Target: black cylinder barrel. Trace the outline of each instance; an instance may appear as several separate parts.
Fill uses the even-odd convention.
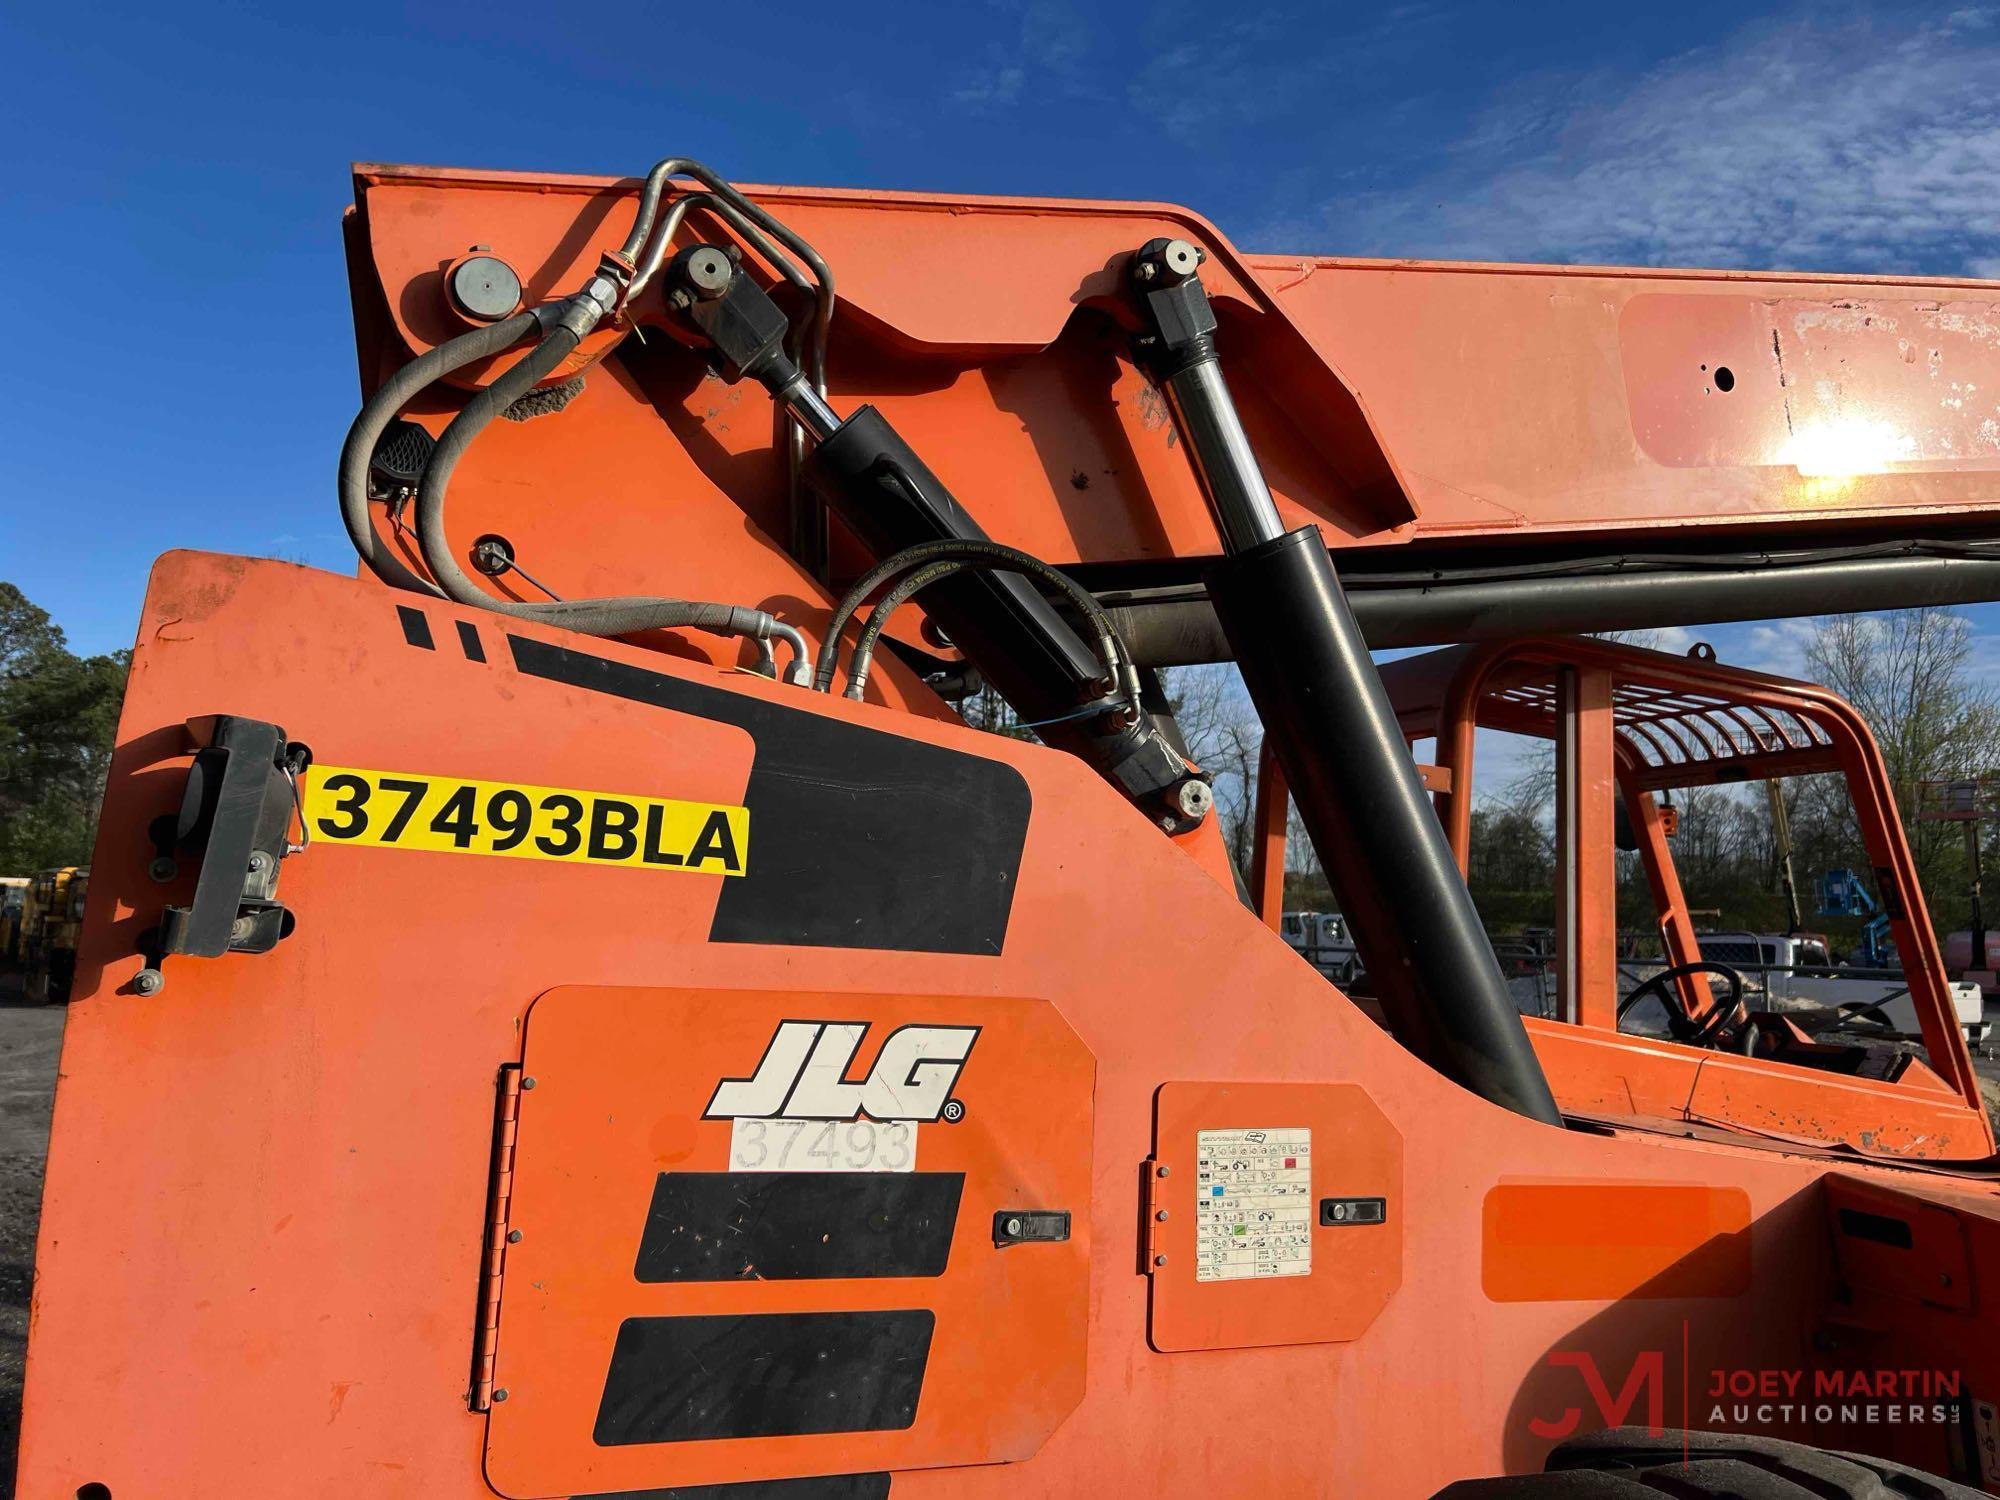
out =
[[[1117,786],[1157,817],[1156,801],[1189,776],[1189,768],[1172,747],[1158,716],[1142,714],[1134,721],[1106,712],[1077,717],[1081,707],[1102,695],[1105,666],[1026,578],[1016,573],[967,569],[931,584],[923,593],[924,608],[1017,712],[1047,743],[1081,755]],[[804,478],[878,560],[918,544],[945,539],[985,539],[986,534],[878,411],[863,405],[817,445],[805,462]]]
[[[925,608],[1024,718],[1047,718],[1075,709],[1104,671],[1097,659],[1027,579],[1011,572],[965,571],[931,585],[924,594]],[[983,539],[987,535],[874,407],[863,405],[815,447],[805,463],[805,477],[814,490],[849,527],[877,560],[916,544],[950,538]]]
[[[1312,841],[1341,898],[1370,980],[1400,1041],[1439,1071],[1489,1100],[1541,1121],[1558,1125],[1561,1118],[1442,829],[1423,789],[1391,706],[1317,527],[1307,526],[1226,558],[1207,571],[1208,591]]]

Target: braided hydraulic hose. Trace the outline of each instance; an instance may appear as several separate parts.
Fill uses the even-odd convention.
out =
[[[992,540],[956,538],[921,543],[891,555],[856,582],[835,608],[822,643],[813,685],[816,691],[830,692],[838,663],[839,643],[849,621],[873,591],[895,576],[908,574],[872,611],[849,665],[848,698],[858,698],[857,681],[864,688],[875,643],[896,608],[922,587],[967,567],[1016,572],[1043,583],[1066,596],[1091,627],[1105,671],[1105,692],[1122,694],[1115,702],[1138,709],[1137,674],[1104,608],[1088,590],[1034,555]]]
[[[441,597],[440,589],[411,571],[380,545],[369,511],[369,467],[383,432],[415,396],[439,379],[475,361],[506,350],[547,326],[552,309],[537,309],[471,331],[438,346],[398,369],[363,405],[347,435],[340,455],[337,484],[343,520],[352,544],[368,569],[388,585]]]
[[[740,606],[641,596],[628,596],[543,603],[501,599],[483,589],[463,571],[453,554],[444,528],[444,503],[453,469],[479,433],[498,415],[554,370],[575,349],[581,338],[575,327],[561,323],[532,352],[471,398],[435,445],[420,486],[417,510],[418,541],[426,564],[446,596],[457,602],[598,636],[615,636],[662,628],[689,628],[765,641],[776,639],[786,642],[796,663],[787,676],[802,678],[808,653],[803,635],[764,611]]]

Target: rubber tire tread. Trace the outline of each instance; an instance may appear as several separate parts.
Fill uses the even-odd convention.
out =
[[[1657,1500],[1663,1495],[1680,1500],[1981,1500],[1983,1492],[1892,1461],[1761,1436],[1671,1431],[1656,1433],[1641,1427],[1621,1427],[1567,1440],[1549,1454],[1545,1473],[1460,1480],[1437,1492],[1432,1500]]]

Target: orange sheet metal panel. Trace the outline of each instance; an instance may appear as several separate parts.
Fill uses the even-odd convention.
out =
[[[1256,255],[1248,258],[1288,312],[1367,400],[1369,415],[1409,483],[1419,519],[1400,538],[1709,527],[1721,538],[1735,525],[1846,526],[1946,509],[1966,518],[1992,509],[2000,372],[1991,283],[1794,273],[1367,261]],[[1524,370],[1547,388],[1524,400]]]
[[[1842,1277],[1852,1292],[1907,1300],[1965,1313],[1972,1311],[1974,1290],[1966,1237],[1966,1218],[1957,1208],[1847,1177],[1833,1175],[1826,1180],[1826,1197],[1837,1261]]]
[[[1148,1269],[1152,1280],[1150,1338],[1155,1350],[1178,1351],[1343,1342],[1359,1337],[1402,1284],[1402,1138],[1361,1087],[1349,1084],[1173,1083],[1157,1091],[1155,1156],[1148,1168]]]
[[[1700,1122],[1788,1144],[1848,1147],[1861,1154],[1946,1160],[1979,1158],[1991,1153],[1990,1127],[1984,1112],[1973,1108],[1926,1071],[1890,1083],[1687,1046],[1662,1039],[1597,1031],[1531,1017],[1524,1024],[1564,1111],[1598,1121],[1634,1117]]]
[[[487,1477],[508,1497],[540,1497],[1025,1459],[1082,1398],[1087,1327],[1093,1059],[1052,1006],[1027,999],[568,987],[541,996],[529,1014],[486,1460]],[[996,1245],[996,1214],[1069,1213],[1068,1238]]]
[[[1609,1299],[1725,1298],[1743,1294],[1751,1280],[1750,1200],[1740,1189],[1695,1183],[1504,1182],[1487,1191],[1482,1214],[1482,1281],[1487,1297],[1502,1303]]]

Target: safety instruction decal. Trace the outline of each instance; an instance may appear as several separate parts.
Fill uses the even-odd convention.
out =
[[[1310,1157],[1312,1132],[1306,1128],[1203,1130],[1197,1133],[1196,1278],[1198,1282],[1308,1275],[1311,1269],[1312,1194]]]
[[[563,861],[741,877],[747,869],[749,811],[744,807],[594,791],[312,764],[302,786],[302,814],[311,841]]]

